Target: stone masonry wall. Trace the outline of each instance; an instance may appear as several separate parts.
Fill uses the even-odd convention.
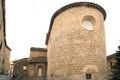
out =
[[[37,57],[42,57],[40,56],[47,57],[47,53],[46,52],[48,51],[44,51],[37,49],[39,50],[31,50],[30,53],[30,58]]]
[[[5,49],[5,47],[4,36],[5,38],[4,33],[5,35],[4,28],[6,26],[3,26],[4,22],[3,21],[3,13],[2,6],[3,8],[2,4],[2,0],[0,0],[0,60],[1,58],[0,63],[0,74],[4,73],[2,72],[3,70],[3,65],[2,67],[4,60],[3,61],[3,56]]]
[[[5,48],[4,58],[3,69],[3,73],[7,75],[8,75],[8,73],[10,66],[10,51],[6,46]]]
[[[46,76],[47,72],[47,59],[46,61],[47,55],[47,49],[41,48],[31,48],[30,54],[29,63],[28,76],[31,77],[29,76],[36,77]],[[41,76],[38,75],[38,69],[41,68],[42,69],[41,72]]]
[[[70,80],[86,80],[85,74],[88,73],[92,73],[92,79],[95,80],[107,80],[107,76],[106,71],[107,73],[106,64],[106,55],[105,42],[104,23],[104,19],[102,13],[98,10],[93,8],[83,7],[76,7],[74,8],[73,8],[66,10],[58,15],[55,19],[52,28],[51,33],[49,38],[48,47],[48,55],[47,53],[48,59],[48,74],[46,75],[50,76],[48,80],[53,80],[51,79],[56,77],[54,76],[64,76],[68,78],[70,78],[70,76],[75,76],[74,79],[71,78]],[[84,17],[86,17],[87,16],[91,16],[94,20],[94,29],[91,31],[89,31],[84,28],[83,28],[81,24]],[[64,80],[62,79],[53,79],[56,80]]]

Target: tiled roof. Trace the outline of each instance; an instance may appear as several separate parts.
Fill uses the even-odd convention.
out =
[[[107,56],[107,60],[109,60],[115,57],[116,55],[116,53],[112,54]]]
[[[31,47],[30,50],[33,51],[43,51],[47,52],[47,49],[45,48],[41,48]]]
[[[35,57],[30,59],[29,58],[29,63],[38,63],[43,62],[47,62],[47,57]]]

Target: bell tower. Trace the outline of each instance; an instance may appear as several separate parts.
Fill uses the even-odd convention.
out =
[[[65,80],[63,79],[72,80],[107,80],[107,68],[106,55],[105,40],[104,21],[106,17],[106,13],[104,9],[99,5],[94,3],[86,2],[76,2],[78,3],[73,3],[65,6],[61,8],[53,15],[50,26],[46,43],[48,46],[48,54],[47,52],[48,58],[48,72],[47,72],[49,80]]]

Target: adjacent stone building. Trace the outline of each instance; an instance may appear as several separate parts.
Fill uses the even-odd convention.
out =
[[[9,66],[10,57],[10,53],[11,49],[7,46],[6,39],[5,26],[5,0],[0,0],[0,74],[4,75],[2,74],[7,75],[8,74]]]
[[[52,17],[49,30],[47,36],[46,42],[47,46],[47,55],[48,63],[47,74],[48,80],[107,80],[107,63],[106,56],[105,41],[104,22],[104,21],[106,17],[106,13],[105,11],[100,5],[88,2],[79,2],[71,4],[70,4],[63,7],[58,10]]]
[[[111,71],[113,70],[111,66],[113,66],[116,62],[115,58],[116,54],[117,53],[112,54],[108,56],[107,57],[107,63],[108,67],[107,65],[108,71],[109,80],[111,77],[110,75],[113,73]]]
[[[13,62],[14,64],[13,63],[14,68],[13,73],[13,80],[27,80],[25,79],[32,80],[46,80],[47,70],[47,49],[45,48],[41,48],[31,47],[30,50],[30,56],[29,58],[25,58],[18,60],[17,60]]]
[[[43,48],[38,48],[32,47],[30,50],[30,56],[29,61],[28,74],[29,77],[38,76],[46,76],[47,74],[47,49]]]
[[[4,55],[3,61],[4,59],[3,68],[3,73],[6,75],[10,74],[8,73],[10,66],[10,52],[11,50],[7,47],[5,47],[5,51],[3,57]]]
[[[27,76],[28,70],[27,72],[28,64],[28,58],[24,58],[19,60],[13,61],[14,70],[13,68],[13,78],[12,76],[13,80],[25,80],[23,79]]]

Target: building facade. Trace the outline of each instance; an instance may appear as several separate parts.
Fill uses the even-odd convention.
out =
[[[5,51],[3,57],[4,62],[3,65],[3,72],[6,76],[7,75],[9,74],[10,62],[10,49],[7,47],[5,47]]]
[[[5,28],[5,0],[0,0],[0,74],[8,74],[9,66],[10,57],[10,53],[11,49],[7,46],[5,35],[6,37]]]
[[[105,41],[104,22],[104,21],[106,17],[106,13],[104,9],[100,6],[96,4],[87,2],[79,2],[71,4],[70,4],[63,7],[58,10],[53,16],[51,20],[50,27],[48,32],[46,41],[47,47],[47,53],[48,65],[47,72],[48,80],[107,80],[107,63],[106,56]]]
[[[13,61],[13,66],[11,66],[11,67],[15,66],[14,67],[12,75],[12,80],[24,80],[24,79],[27,75],[28,71],[27,73],[28,63],[28,58],[24,58],[19,60]]]
[[[28,72],[28,76],[31,77],[37,76],[40,77],[48,75],[47,74],[47,49],[43,48],[36,48],[32,47],[30,50],[30,54],[29,63]]]
[[[108,67],[107,65],[108,69],[108,74],[110,80],[112,73],[112,72],[114,69],[110,66],[112,66],[116,63],[115,56],[116,58],[116,53],[115,53],[113,54],[112,54],[108,56],[107,57],[107,63]]]

